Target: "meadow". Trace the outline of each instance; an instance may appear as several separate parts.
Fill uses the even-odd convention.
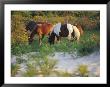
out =
[[[77,57],[78,56],[82,57],[90,54],[96,51],[99,51],[100,49],[100,13],[96,11],[91,12],[87,11],[77,12],[79,11],[73,12],[54,12],[42,11],[38,12],[32,11],[34,12],[24,11],[25,12],[19,11],[12,11],[11,19],[11,55],[18,56],[18,58],[14,59],[16,60],[16,62],[11,64],[11,75],[14,76],[20,71],[20,64],[24,63],[25,62],[27,68],[25,72],[25,73],[22,74],[22,76],[49,76],[51,72],[52,73],[56,73],[56,76],[74,76],[74,73],[71,74],[67,72],[61,71],[55,71],[54,68],[58,61],[53,59],[49,59],[48,56],[49,55],[54,55],[55,52],[61,52],[68,53],[72,54],[77,53]],[[25,30],[25,26],[26,21],[29,21],[30,19],[36,21],[48,21],[54,24],[59,22],[63,23],[66,21],[67,21],[72,24],[76,23],[80,23],[82,26],[84,33],[85,34],[81,35],[79,42],[75,41],[68,41],[67,38],[62,38],[61,41],[62,42],[56,43],[53,45],[51,45],[47,42],[49,38],[45,37],[44,37],[42,46],[39,46],[38,43],[38,38],[36,33],[36,37],[35,35],[34,40],[29,46],[28,41],[28,36],[26,31]],[[88,73],[87,66],[85,65],[81,65],[78,69],[80,73],[80,76],[88,76],[87,73]],[[24,54],[30,53],[31,52],[37,52],[39,53],[34,56],[32,54],[28,60],[28,61],[24,60],[21,58],[20,57],[21,56]],[[31,61],[35,61],[35,63],[31,63]],[[42,61],[43,63],[40,62]],[[37,66],[38,68],[35,67]]]

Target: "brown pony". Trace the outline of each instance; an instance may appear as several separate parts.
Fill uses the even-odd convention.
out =
[[[51,23],[43,22],[39,22],[38,24],[37,22],[35,26],[34,24],[34,28],[31,33],[28,40],[29,40],[29,44],[31,44],[33,40],[33,38],[35,35],[36,33],[38,36],[39,40],[39,44],[41,47],[42,39],[43,39],[45,35],[49,35],[49,34],[52,30],[53,29],[53,25]]]

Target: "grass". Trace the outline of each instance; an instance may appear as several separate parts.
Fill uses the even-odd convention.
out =
[[[42,58],[44,59],[40,58],[35,58],[32,60],[37,62],[32,64],[28,63],[27,66],[28,67],[26,72],[25,72],[23,76],[27,77],[28,76],[29,77],[42,75],[40,76],[48,76],[52,73],[55,66],[57,62],[56,60],[50,59],[46,57]]]
[[[15,64],[11,64],[11,75],[12,77],[16,75],[20,68],[21,67],[17,64],[13,65]]]
[[[86,65],[81,65],[78,67],[79,75],[83,77],[88,76],[88,66]]]
[[[65,77],[73,76],[73,75],[67,72],[58,72],[53,71],[54,68],[57,62],[57,61],[49,59],[48,56],[49,55],[55,54],[53,53],[56,52],[68,52],[72,53],[77,52],[78,54],[78,55],[82,56],[87,55],[95,51],[100,49],[100,32],[97,30],[90,30],[92,31],[88,30],[90,31],[85,31],[83,35],[81,37],[79,42],[73,41],[74,42],[70,42],[66,39],[68,38],[62,38],[61,42],[59,43],[53,44],[55,45],[50,45],[46,43],[47,41],[47,39],[46,36],[43,40],[43,42],[42,46],[39,47],[38,42],[39,41],[35,39],[32,43],[31,45],[25,44],[20,44],[12,45],[11,49],[12,55],[19,55],[19,56],[26,53],[33,52],[37,52],[39,53],[35,56],[33,56],[29,55],[30,58],[28,59],[27,63],[28,68],[26,72],[25,72],[23,76],[28,77],[37,76],[41,75],[42,76],[48,76],[52,73],[55,73],[55,75]],[[17,65],[24,62],[22,61],[27,62],[23,59],[19,58],[17,58],[17,64],[15,65],[12,64],[11,69],[11,75],[14,76],[16,75],[19,70],[19,65]],[[79,65],[78,71],[79,75],[83,77],[83,76],[87,76],[87,74],[88,70],[86,66],[81,65],[80,67]],[[31,59],[33,61],[35,61],[35,64],[30,64]],[[34,67],[36,66],[40,67],[38,68]]]
[[[88,65],[84,64],[82,64],[78,66],[75,70],[74,72],[73,70],[72,76],[74,77],[78,76],[79,77],[88,77],[90,73],[89,74]]]
[[[41,59],[43,58],[33,58],[35,59],[33,60],[37,62],[34,64],[29,64],[28,62],[27,67],[28,67],[26,71],[23,75],[25,77],[31,77],[35,76],[42,77],[55,76],[64,77],[68,77],[72,76],[72,74],[67,72],[68,71],[60,71],[54,70],[55,68],[56,63],[57,65],[57,60],[47,58],[46,56],[45,58]]]
[[[36,67],[31,64],[26,65],[28,66],[28,67],[27,71],[22,75],[25,77],[32,77],[38,74],[37,73]]]
[[[39,65],[40,69],[39,69],[41,73],[40,74],[44,75],[42,76],[47,76],[51,74],[52,73],[55,66],[57,62],[56,60],[50,59],[46,57],[45,57],[42,62],[39,62]]]
[[[84,32],[87,34],[84,34],[81,38],[80,42],[77,48],[75,49],[78,49],[79,54],[83,56],[84,55],[90,54],[91,53],[95,51],[100,49],[100,38],[99,31],[95,30],[97,31],[88,31]]]
[[[81,37],[79,42],[73,41],[74,42],[70,42],[66,39],[68,38],[62,38],[61,42],[60,43],[56,43],[56,44],[50,46],[49,43],[45,43],[47,42],[47,38],[45,37],[42,42],[43,42],[42,46],[40,47],[39,48],[38,42],[39,41],[35,39],[32,43],[31,45],[27,45],[23,44],[12,45],[11,49],[12,47],[11,51],[13,55],[17,55],[26,53],[31,52],[40,52],[40,54],[46,56],[44,55],[48,55],[55,52],[72,52],[77,51],[80,56],[83,56],[91,53],[96,50],[99,50],[100,48],[100,32],[97,30],[91,30],[87,31],[87,29]]]

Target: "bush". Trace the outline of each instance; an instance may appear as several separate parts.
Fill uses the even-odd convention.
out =
[[[28,35],[24,28],[22,26],[18,26],[15,31],[12,32],[11,36],[11,40],[12,44],[23,44],[28,43]]]
[[[82,65],[79,65],[77,69],[76,70],[75,72],[74,70],[73,76],[88,77],[89,73],[88,66],[84,64],[80,64]]]
[[[24,18],[20,15],[12,15],[11,18],[12,22],[11,20],[11,42],[12,46],[14,44],[22,44],[27,43],[28,39],[28,35],[25,29],[24,22]]]
[[[81,24],[84,30],[89,30],[96,29],[100,30],[100,22],[98,18],[92,18],[85,16],[83,17],[78,17],[76,21],[76,23]]]

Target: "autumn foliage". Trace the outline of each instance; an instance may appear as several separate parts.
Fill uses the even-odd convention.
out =
[[[11,35],[11,43],[14,44],[24,44],[28,42],[28,35],[25,29],[25,27],[23,23],[23,17],[19,15],[13,15],[12,18],[11,26],[12,24],[11,28],[12,26]]]

